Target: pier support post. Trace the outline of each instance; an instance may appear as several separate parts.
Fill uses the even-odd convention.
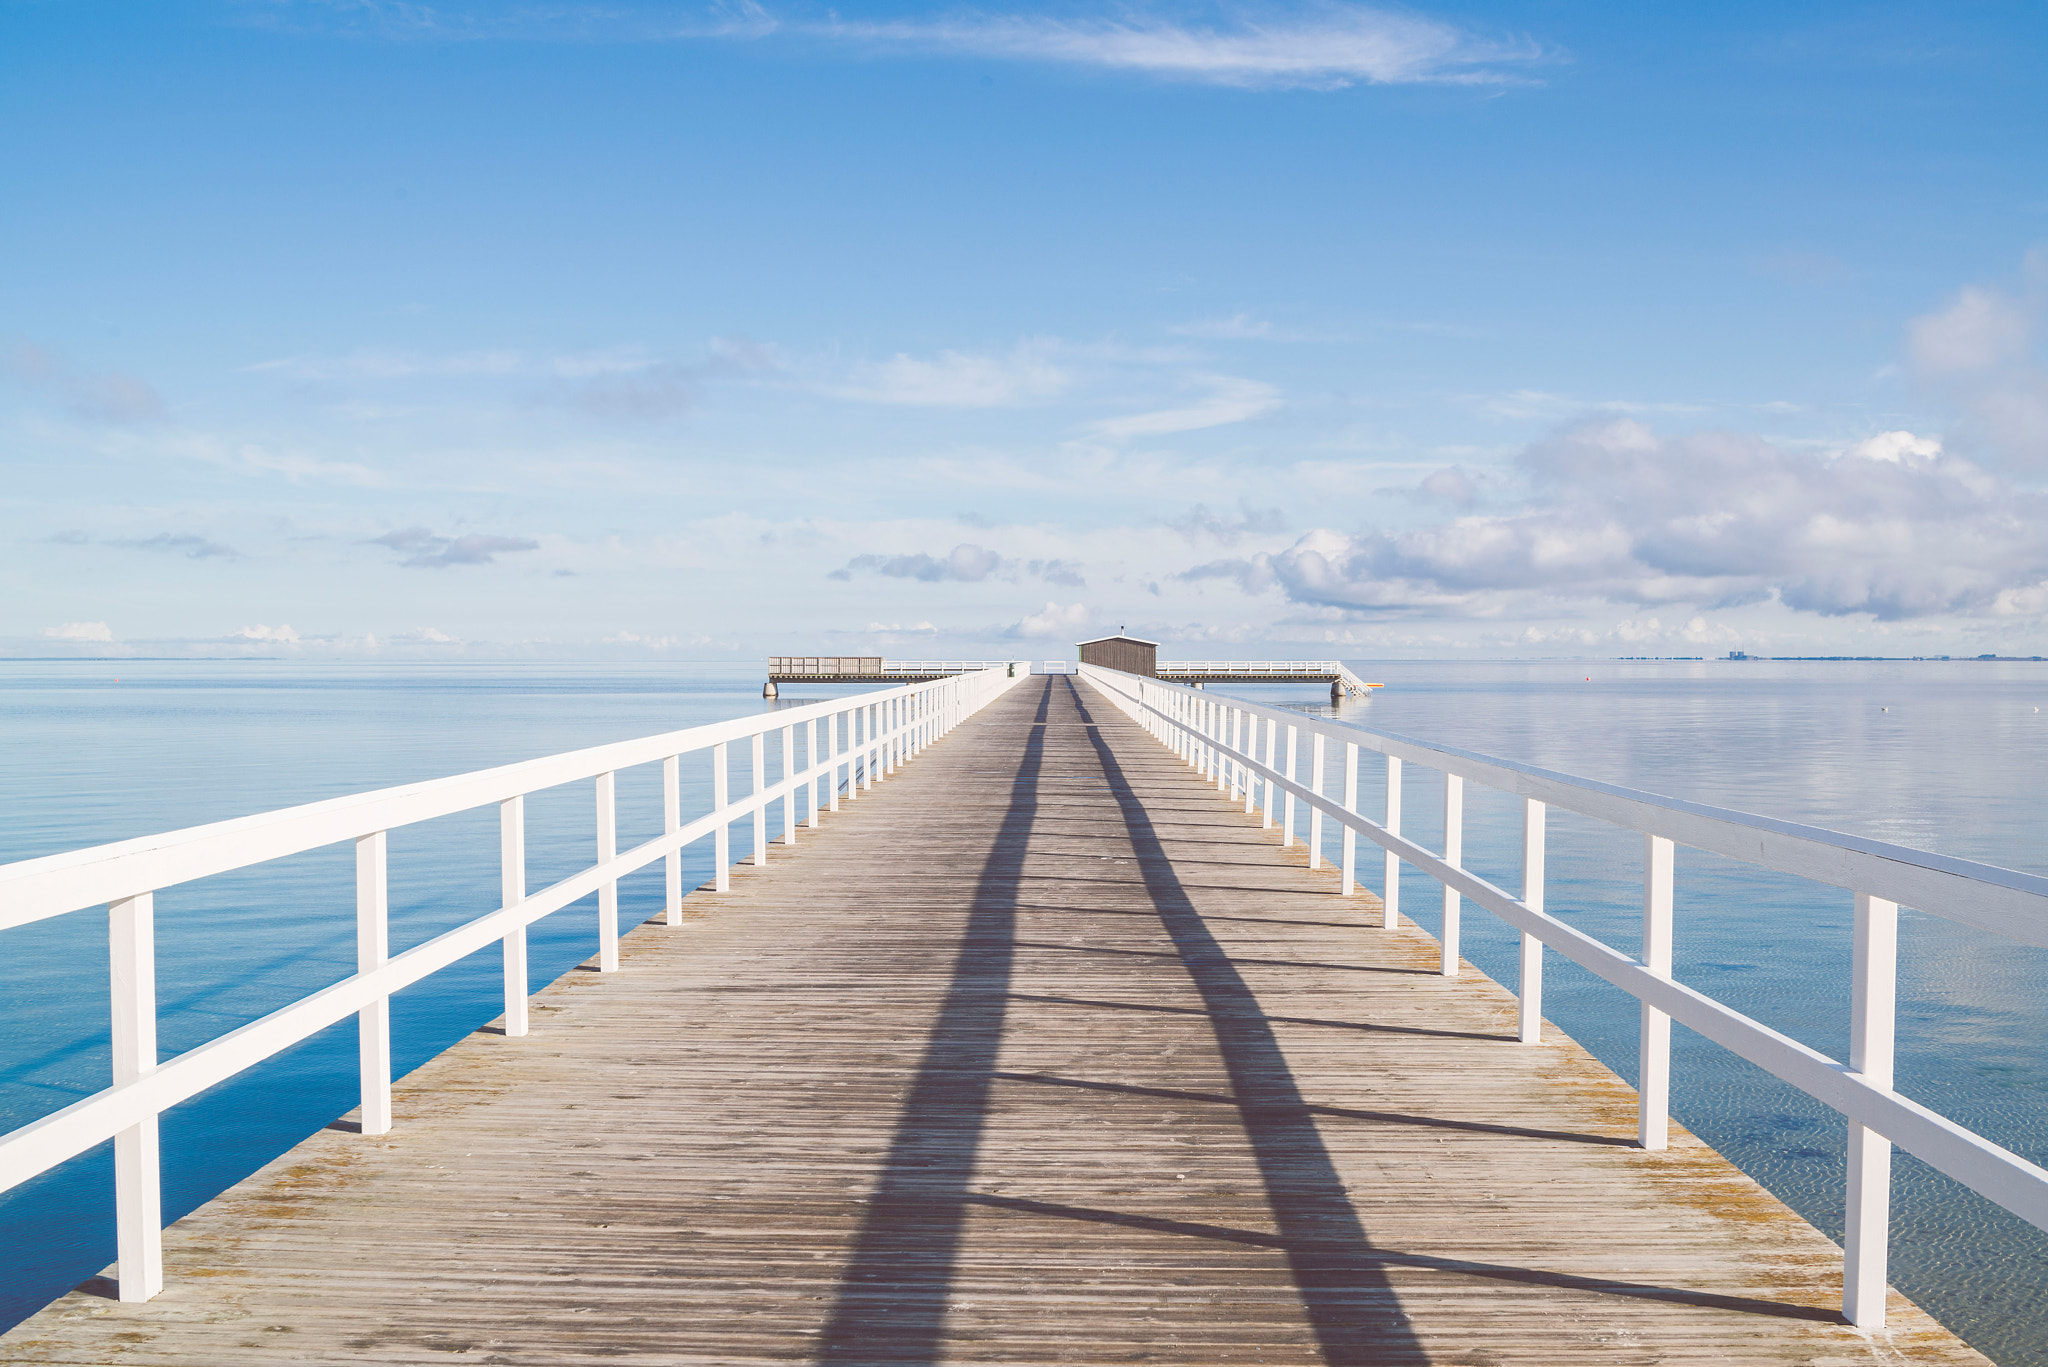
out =
[[[1886,1318],[1891,1142],[1855,1120],[1849,1120],[1843,1313],[1850,1323],[1864,1330],[1883,1329]],[[1897,941],[1897,903],[1860,893],[1856,894],[1852,976],[1850,1067],[1872,1084],[1889,1089],[1893,1085]]]
[[[157,1067],[157,1027],[152,892],[111,903],[108,923],[111,1002],[112,1082],[117,1087],[139,1081]],[[123,1302],[146,1302],[163,1288],[161,1189],[158,1116],[153,1112],[115,1135],[115,1165],[118,1299]]]
[[[775,699],[779,696],[777,686],[773,679],[769,679],[764,684],[762,695],[764,699]]]

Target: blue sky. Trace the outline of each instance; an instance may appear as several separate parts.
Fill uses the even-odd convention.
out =
[[[712,658],[795,651],[1061,656],[1075,639],[1128,624],[1179,656],[2048,652],[2048,389],[2039,337],[2048,294],[2048,12],[2037,5],[1302,5],[1079,7],[359,4],[264,0],[148,5],[0,0],[0,455],[0,650],[10,654],[647,655]]]

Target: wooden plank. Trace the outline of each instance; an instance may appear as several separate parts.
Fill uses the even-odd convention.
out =
[[[624,941],[621,973],[572,972],[537,997],[529,1038],[479,1032],[399,1083],[391,1134],[323,1132],[166,1232],[167,1290],[142,1306],[75,1292],[0,1339],[0,1360],[23,1363],[265,1364],[278,1362],[737,1363],[1982,1363],[1982,1359],[1897,1295],[1891,1333],[1874,1342],[1839,1323],[1840,1251],[1688,1133],[1657,1155],[1633,1149],[1634,1093],[1552,1026],[1540,1047],[1515,1045],[1514,999],[1477,973],[1437,977],[1435,943],[1413,927],[1379,931],[1370,897],[1350,899],[1075,680],[1029,681],[761,868],[735,868],[731,893],[692,895],[685,927],[643,926]]]

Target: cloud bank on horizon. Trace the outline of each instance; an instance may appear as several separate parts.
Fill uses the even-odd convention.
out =
[[[1657,20],[1510,19],[1343,4],[895,10],[852,16],[799,7],[380,5],[282,0],[168,11],[103,60],[158,71],[165,90],[244,89],[233,110],[137,94],[87,106],[63,74],[95,57],[92,6],[9,14],[13,74],[66,131],[22,175],[49,221],[10,227],[12,253],[46,265],[0,337],[0,437],[13,457],[0,652],[743,655],[798,649],[1041,650],[1122,622],[1175,648],[1416,654],[1601,652],[2048,653],[2048,252],[2022,218],[2038,136],[1974,165],[1972,194],[2011,213],[1959,226],[1929,182],[1863,186],[1822,172],[1894,146],[1975,147],[2043,102],[2021,38],[1991,15],[1915,21],[1988,55],[1967,78],[1929,64],[1896,78],[1945,93],[1949,121],[1899,110],[1868,79],[1880,56],[1837,44],[1793,71],[1771,53],[1821,51],[1788,20],[1720,15],[1716,52]],[[147,185],[100,169],[118,145],[158,159]],[[159,223],[109,251],[98,224]],[[1766,209],[1750,189],[1803,184]],[[557,93],[527,79],[544,58]]]

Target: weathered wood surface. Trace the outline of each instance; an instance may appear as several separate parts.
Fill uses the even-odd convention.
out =
[[[1516,1045],[1512,997],[1474,972],[1442,980],[1427,935],[1374,929],[1377,913],[1228,805],[1088,688],[1058,678],[1025,684],[761,869],[737,869],[731,894],[691,896],[686,928],[642,927],[627,940],[620,973],[573,972],[539,996],[531,1038],[479,1032],[404,1080],[388,1137],[325,1131],[167,1231],[168,1289],[138,1307],[76,1292],[0,1339],[5,1362],[182,1364],[483,1362],[523,1364],[1332,1363],[1983,1363],[1924,1314],[1895,1296],[1893,1333],[1873,1342],[1838,1322],[1839,1251],[1689,1134],[1662,1155],[1632,1149],[1634,1094],[1554,1029],[1539,1048]]]

